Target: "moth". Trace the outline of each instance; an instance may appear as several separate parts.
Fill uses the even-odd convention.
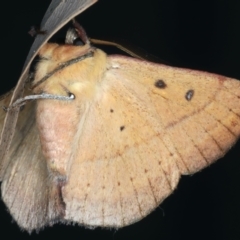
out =
[[[180,69],[121,56],[108,56],[99,49],[92,47],[82,28],[76,24],[76,32],[83,42],[83,46],[75,46],[73,41],[66,45],[50,43],[41,47],[39,54],[42,59],[38,65],[32,85],[32,92],[24,94],[36,100],[26,105],[16,120],[22,102],[26,100],[21,92],[23,81],[20,80],[11,100],[4,125],[2,118],[1,159],[2,197],[10,212],[21,228],[31,231],[58,222],[75,222],[86,226],[123,227],[141,219],[156,208],[176,187],[181,174],[191,174],[207,166],[225,154],[237,140],[240,134],[240,81],[217,75],[193,70]],[[38,45],[43,45],[45,40],[41,40]],[[8,147],[13,135],[12,146]],[[39,35],[39,39],[48,37]],[[27,146],[31,141],[31,149]],[[10,100],[6,97],[4,103]],[[25,119],[30,119],[26,124]],[[76,3],[80,1],[70,1]]]

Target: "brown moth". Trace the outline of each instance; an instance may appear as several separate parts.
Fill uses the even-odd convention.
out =
[[[102,51],[91,46],[82,28],[76,24],[76,30],[84,45],[80,46],[49,43],[43,46],[38,53],[42,59],[38,65],[32,85],[33,91],[23,94],[37,100],[27,104],[21,112],[15,129],[14,124],[10,126],[2,125],[3,130],[14,128],[13,144],[7,153],[5,145],[11,141],[2,132],[1,150],[4,156],[1,163],[2,197],[12,216],[22,228],[31,231],[56,222],[75,222],[86,226],[123,227],[141,219],[154,209],[175,189],[181,174],[191,174],[207,166],[225,154],[237,140],[240,134],[240,82],[230,78],[208,73],[186,69],[175,68],[121,56],[108,56]],[[26,99],[19,96],[11,100],[8,114],[16,114],[16,110]],[[10,96],[4,99],[4,106],[10,101]],[[32,142],[32,149],[27,148],[28,142]],[[23,120],[29,119],[28,124]]]

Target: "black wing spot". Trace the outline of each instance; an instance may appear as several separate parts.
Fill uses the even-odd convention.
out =
[[[155,83],[155,87],[162,89],[166,88],[167,87],[166,83],[162,80],[157,80]]]
[[[194,94],[194,90],[190,89],[192,90],[188,90],[185,95],[185,99],[188,101],[190,101],[192,99]]]
[[[121,126],[120,129],[120,131],[123,131],[125,128],[125,126]]]
[[[115,111],[112,109],[110,109],[110,112],[113,113]]]

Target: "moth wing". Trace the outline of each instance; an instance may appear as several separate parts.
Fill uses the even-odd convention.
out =
[[[148,62],[136,61],[127,59],[123,57],[112,57],[113,70],[108,72],[120,80],[124,79],[125,87],[135,93],[141,103],[145,105],[156,113],[151,113],[151,115],[156,117],[161,125],[161,133],[167,136],[166,143],[171,153],[172,157],[177,156],[177,164],[182,174],[191,174],[203,168],[224,155],[234,144],[240,136],[240,81],[215,74],[187,69],[183,69],[154,64]],[[133,77],[138,71],[138,77]]]
[[[41,153],[41,146],[39,140],[38,132],[35,121],[35,103],[31,103],[26,105],[20,113],[13,140],[7,156],[8,164],[5,168],[1,186],[2,198],[12,216],[19,226],[29,231],[30,232],[35,229],[38,229],[59,219],[63,211],[59,196],[58,187],[52,182],[47,169],[46,162]],[[3,119],[1,113],[1,126]]]
[[[235,80],[212,74],[184,69],[174,68],[119,56],[110,56],[103,80],[97,86],[95,98],[82,118],[81,123],[76,133],[77,150],[72,161],[67,182],[62,191],[62,196],[66,206],[65,219],[90,226],[121,227],[132,223],[141,219],[158,206],[175,188],[179,180],[180,175],[193,173],[207,166],[225,153],[236,141],[240,134],[240,82]]]

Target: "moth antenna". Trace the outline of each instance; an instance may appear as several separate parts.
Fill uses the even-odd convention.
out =
[[[18,108],[26,104],[26,102],[34,100],[43,99],[50,99],[66,101],[70,101],[75,99],[75,95],[71,93],[69,93],[69,96],[66,96],[56,95],[45,93],[41,93],[43,94],[29,95],[22,98],[17,99],[13,104],[8,107],[4,107],[2,108],[6,111],[12,110],[10,109]]]
[[[99,39],[94,39],[90,38],[90,42],[94,44],[103,45],[112,46],[117,48],[125,52],[133,57],[143,60],[145,60],[144,58],[130,50],[122,45],[112,41],[108,41]]]
[[[74,19],[73,20],[73,25],[79,37],[83,42],[84,43],[90,45],[90,42],[85,31],[81,25]]]

